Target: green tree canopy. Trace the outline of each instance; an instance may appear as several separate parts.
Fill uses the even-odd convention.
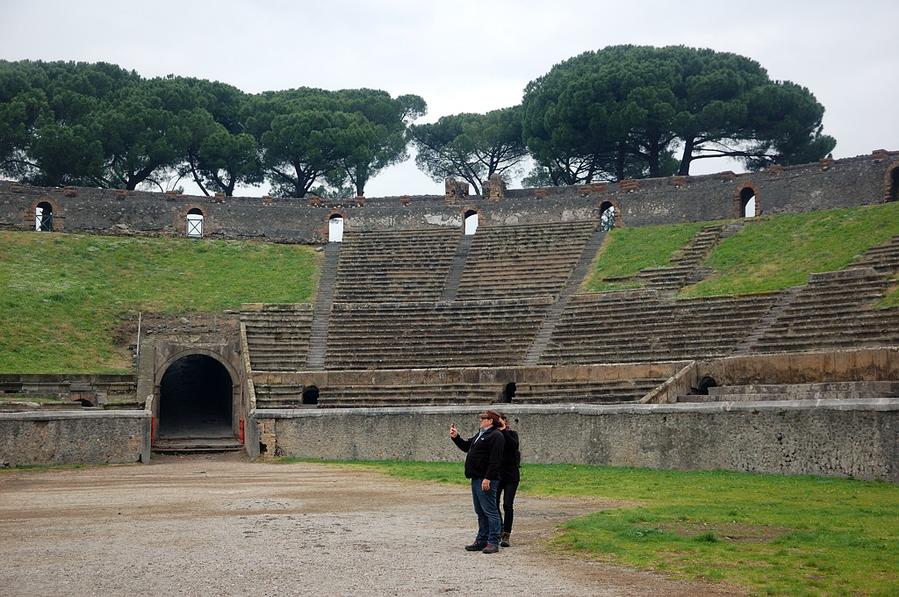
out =
[[[754,169],[772,163],[789,163],[818,159],[831,151],[836,141],[820,132],[823,108],[808,90],[789,82],[772,81],[757,62],[735,54],[683,47],[613,46],[598,51],[585,53],[558,64],[545,75],[527,84],[523,101],[523,136],[538,165],[536,176],[562,185],[601,179],[618,180],[627,177],[668,175],[676,171],[687,175],[693,160],[720,157],[738,158]]]
[[[103,148],[97,135],[94,117],[100,106],[111,98],[124,86],[131,85],[139,79],[136,74],[106,63],[91,64],[70,62],[0,62],[0,172],[27,182],[49,185],[78,184],[96,184],[103,167]]]
[[[521,163],[527,154],[522,138],[520,107],[512,107],[481,114],[465,113],[441,117],[436,123],[410,126],[410,135],[417,150],[416,162],[419,168],[438,182],[449,176],[460,177],[471,184],[476,194],[482,194],[485,181],[495,174],[507,174]]]
[[[318,181],[326,180],[337,189],[351,183],[358,195],[363,195],[366,183],[383,168],[406,158],[406,142],[405,133],[408,122],[425,112],[424,100],[417,96],[407,95],[393,99],[386,92],[366,89],[333,91],[308,88],[300,88],[281,92],[268,92],[255,97],[247,127],[258,140],[266,175],[276,192],[293,197],[303,197]]]
[[[362,196],[367,182],[384,168],[408,160],[406,131],[410,123],[426,113],[426,102],[418,95],[403,95],[394,99],[385,91],[365,89],[340,90],[335,93],[337,105],[341,111],[360,115],[364,118],[354,120],[357,130],[352,132],[356,140],[352,152],[338,160],[338,167],[327,176],[334,188],[348,183],[353,186],[357,195]]]
[[[192,178],[203,193],[220,192],[230,196],[237,185],[256,185],[268,178],[275,192],[302,197],[316,180],[328,181],[337,189],[351,183],[358,195],[382,168],[406,159],[406,127],[426,110],[423,98],[409,94],[393,98],[384,91],[365,89],[334,91],[306,88],[249,95],[230,85],[200,79],[171,76],[147,80],[113,65],[60,62],[0,62],[0,173],[23,181],[46,185],[80,184],[131,189],[143,184],[162,186],[186,176]]]

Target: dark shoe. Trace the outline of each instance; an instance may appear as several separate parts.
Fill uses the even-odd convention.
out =
[[[502,532],[502,534],[500,544],[501,547],[510,547],[509,538],[510,540],[510,532]]]
[[[482,553],[489,554],[497,553],[499,551],[499,547],[495,544],[491,544],[489,543],[482,549]]]
[[[487,543],[477,542],[477,541],[472,544],[465,546],[465,551],[480,551],[489,545]]]

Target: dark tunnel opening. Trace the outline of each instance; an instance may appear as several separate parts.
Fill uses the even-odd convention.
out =
[[[160,386],[159,435],[167,437],[221,437],[232,436],[232,380],[226,368],[213,358],[203,355],[189,355],[176,361],[165,371]]]

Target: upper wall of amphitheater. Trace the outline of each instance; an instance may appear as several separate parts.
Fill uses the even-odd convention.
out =
[[[344,199],[199,196],[77,187],[47,188],[0,181],[0,230],[34,230],[36,206],[45,202],[53,211],[53,230],[84,233],[115,234],[186,235],[188,211],[204,217],[203,235],[215,238],[250,239],[294,243],[319,243],[327,241],[329,218],[342,216],[346,231],[419,229],[433,227],[462,227],[466,213],[477,211],[480,225],[501,225],[594,220],[611,204],[617,209],[616,226],[640,226],[741,217],[745,197],[756,196],[756,215],[809,211],[880,203],[897,199],[899,180],[899,151],[877,150],[867,155],[787,167],[775,166],[762,171],[739,174],[728,172],[697,176],[681,176],[573,186],[506,190],[498,179],[487,185],[484,196],[467,195],[467,185],[448,180],[444,195]]]

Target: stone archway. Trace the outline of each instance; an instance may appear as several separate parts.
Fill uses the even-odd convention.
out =
[[[899,162],[895,162],[887,169],[884,177],[885,189],[884,201],[890,202],[899,200]]]
[[[215,358],[206,354],[192,353],[173,359],[165,368],[159,383],[158,437],[165,439],[191,439],[234,438],[233,421],[236,394],[236,381],[228,367]]]
[[[604,201],[600,206],[600,229],[607,232],[613,229],[619,222],[619,210],[615,204],[610,201]]]
[[[759,193],[753,184],[743,184],[736,192],[734,199],[736,217],[741,218],[751,218],[756,217],[761,214],[761,207],[759,203]]]

